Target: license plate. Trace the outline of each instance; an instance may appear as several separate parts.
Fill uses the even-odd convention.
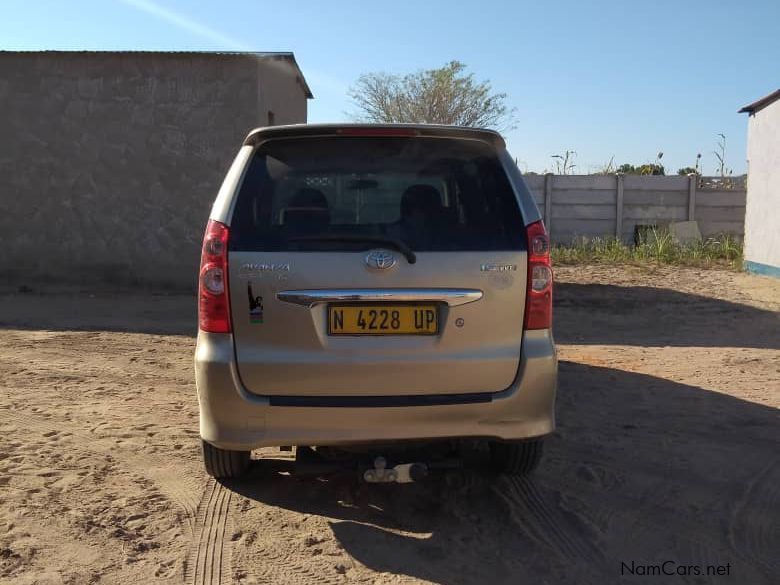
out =
[[[328,305],[328,331],[330,335],[431,335],[438,333],[438,311],[436,305],[395,305],[391,304],[369,305]]]

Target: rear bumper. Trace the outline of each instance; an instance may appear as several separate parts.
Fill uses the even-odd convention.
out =
[[[313,404],[251,394],[242,385],[236,369],[232,335],[199,332],[195,356],[196,383],[200,410],[200,435],[206,441],[222,449],[247,450],[267,446],[294,445],[333,445],[391,440],[478,437],[510,440],[541,436],[551,433],[555,429],[554,407],[557,379],[557,359],[551,331],[526,331],[523,340],[520,364],[515,381],[504,391],[486,395],[471,394],[464,404],[448,398],[446,402],[423,405],[398,405],[388,402],[346,404],[337,402]]]

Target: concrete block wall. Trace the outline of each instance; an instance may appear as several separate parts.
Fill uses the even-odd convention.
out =
[[[696,220],[704,238],[727,232],[741,237],[744,232],[745,204],[745,188],[725,189],[701,188],[697,177],[677,176],[653,176],[617,175],[607,176],[585,175],[527,175],[525,179],[556,243],[568,243],[577,237],[618,236],[627,241],[633,240],[635,225],[658,225],[675,221]]]
[[[277,124],[305,122],[307,97],[298,69],[279,58],[262,58],[249,54],[171,53],[32,53],[0,52],[0,230],[3,252],[0,256],[0,279],[10,284],[47,282],[141,284],[179,288],[194,288],[203,230],[212,202],[227,169],[249,129],[266,124],[269,109]]]

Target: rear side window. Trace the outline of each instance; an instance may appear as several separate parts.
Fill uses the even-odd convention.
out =
[[[359,241],[360,237],[386,237],[400,240],[414,251],[520,250],[525,248],[524,228],[516,198],[493,147],[483,142],[445,138],[390,137],[309,137],[271,140],[258,147],[244,178],[231,222],[230,249],[246,251],[286,251],[357,250],[366,248]]]

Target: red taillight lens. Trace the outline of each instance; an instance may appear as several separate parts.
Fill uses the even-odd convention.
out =
[[[203,242],[199,278],[198,310],[199,316],[199,327],[202,331],[217,333],[227,333],[231,332],[227,277],[228,273],[227,260],[227,253],[229,234],[229,228],[222,223],[209,219]]]
[[[552,299],[553,277],[550,256],[550,241],[544,224],[541,220],[527,226],[528,250],[528,277],[524,326],[525,330],[548,329],[552,327]]]

